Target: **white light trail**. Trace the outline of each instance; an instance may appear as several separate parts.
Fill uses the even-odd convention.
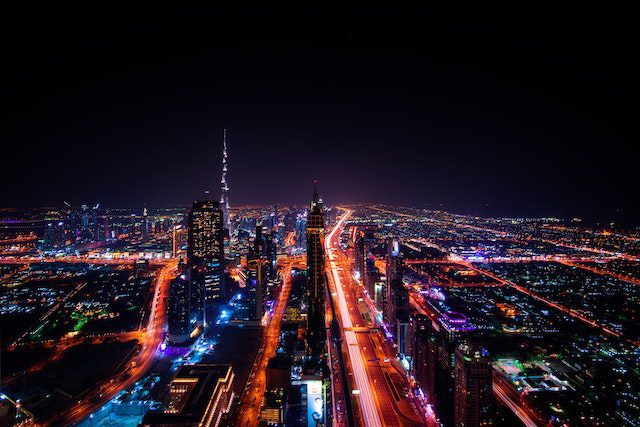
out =
[[[366,426],[378,427],[382,427],[382,425],[375,401],[370,383],[355,332],[350,330],[353,326],[343,290],[342,284],[335,261],[335,257],[331,243],[332,238],[340,228],[351,212],[347,210],[345,215],[344,215],[326,238],[325,243],[325,247],[329,259],[332,276],[336,289],[341,321],[344,333],[355,381],[359,391],[358,397]]]

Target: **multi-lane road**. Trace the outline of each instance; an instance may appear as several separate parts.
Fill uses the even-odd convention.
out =
[[[351,215],[351,211],[346,211],[330,233],[326,236],[325,249],[327,256],[331,293],[339,310],[338,318],[345,337],[345,344],[348,350],[349,360],[352,370],[357,393],[361,417],[365,425],[373,427],[382,426],[381,415],[378,410],[373,388],[365,366],[365,358],[359,345],[353,325],[349,308],[347,304],[344,289],[338,264],[338,258],[339,236],[345,221]]]
[[[361,424],[368,426],[403,426],[424,424],[425,420],[418,416],[406,395],[403,380],[394,370],[390,362],[392,358],[385,350],[379,329],[367,324],[363,318],[358,307],[355,291],[356,285],[350,274],[350,263],[346,253],[340,247],[339,238],[345,223],[352,213],[349,209],[344,209],[345,213],[327,236],[325,240],[325,250],[327,254],[327,271],[329,278],[329,287],[335,304],[338,309],[338,319],[344,334],[349,363],[351,368]]]
[[[291,288],[291,263],[285,262],[281,271],[282,281],[282,286],[272,315],[269,319],[264,331],[258,354],[251,371],[249,381],[252,383],[247,385],[241,399],[238,410],[239,415],[237,425],[242,426],[256,426],[258,423],[258,417],[262,403],[262,398],[265,392],[266,386],[266,370],[269,359],[273,357],[277,349],[280,333],[281,324],[285,311]]]

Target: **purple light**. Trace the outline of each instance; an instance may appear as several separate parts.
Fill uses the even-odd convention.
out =
[[[468,331],[472,331],[476,329],[473,325],[468,322],[467,316],[461,313],[456,312],[448,311],[440,318],[440,321],[445,328],[451,331],[462,332]]]
[[[451,311],[447,311],[449,312],[444,313],[443,317],[448,323],[459,324],[466,323],[468,320],[467,316],[461,313]]]

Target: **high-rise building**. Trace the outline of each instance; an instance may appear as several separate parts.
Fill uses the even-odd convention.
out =
[[[432,346],[435,356],[435,361],[432,394],[436,411],[444,425],[452,425],[454,421],[454,394],[455,384],[454,379],[455,375],[454,370],[455,351],[460,343],[470,340],[475,327],[469,322],[467,316],[458,312],[446,311],[438,321],[439,330],[434,332],[435,341]]]
[[[81,222],[79,209],[72,207],[68,202],[64,202],[68,209],[68,214],[67,219],[65,223],[65,240],[72,244],[76,243],[76,241],[80,236],[80,226]]]
[[[277,271],[276,267],[277,255],[277,249],[276,238],[273,231],[264,235],[265,245],[265,257],[268,264],[267,269],[268,275],[270,279],[274,279]]]
[[[402,274],[401,270],[400,249],[400,244],[398,238],[390,238],[387,242],[386,274],[388,280],[392,281]]]
[[[40,246],[43,251],[50,251],[63,248],[65,245],[65,229],[64,222],[58,221],[54,221],[46,224],[44,230],[44,234]]]
[[[383,313],[386,307],[386,285],[385,281],[380,278],[374,284],[374,292],[373,299],[377,310]]]
[[[295,226],[295,231],[296,247],[302,249],[306,249],[306,233],[307,219],[306,214],[299,214],[296,219]]]
[[[92,240],[96,241],[100,241],[101,239],[100,229],[99,222],[99,211],[100,205],[99,203],[97,204],[92,209],[92,228],[93,226],[92,235]]]
[[[223,128],[223,149],[222,166],[221,187],[220,206],[222,210],[223,220],[223,227],[228,230],[228,235],[231,236],[231,223],[229,209],[229,189],[227,177],[228,166],[227,151],[227,130]]]
[[[263,231],[264,227],[261,221],[258,221],[255,230],[255,236],[253,244],[253,249],[252,258],[257,258],[261,257],[266,256],[266,243],[264,238]]]
[[[246,284],[248,291],[253,313],[250,313],[251,317],[251,320],[260,320],[264,315],[266,304],[267,269],[266,262],[262,259],[255,259],[248,262],[247,273],[247,279]]]
[[[400,255],[400,245],[397,238],[390,238],[387,242],[386,269],[385,273],[386,279],[386,303],[385,310],[383,311],[386,322],[391,325],[395,322],[396,316],[396,306],[395,302],[396,298],[395,294],[398,284],[402,285],[402,263]]]
[[[192,286],[202,290],[195,290],[199,294],[203,294],[206,301],[214,301],[224,298],[226,294],[224,283],[224,250],[223,215],[219,203],[212,201],[195,201],[189,214],[188,221],[188,237],[187,258],[188,266],[193,270],[192,281]]]
[[[410,313],[408,309],[403,308],[397,312],[396,328],[395,341],[397,345],[397,352],[405,362],[409,365],[412,357],[412,350],[413,342]]]
[[[354,242],[354,249],[355,269],[360,280],[364,280],[365,268],[365,252],[364,237],[362,233],[358,233]]]
[[[81,220],[81,224],[83,237],[87,237],[86,236],[89,232],[89,208],[86,204],[81,206],[82,213]]]
[[[492,370],[488,352],[482,347],[473,345],[463,344],[456,349],[455,356],[454,425],[458,427],[481,427],[493,425],[494,416],[493,411],[492,376]]]
[[[400,341],[401,337],[400,328],[408,328],[409,324],[410,306],[408,292],[404,286],[401,273],[388,283],[388,288],[386,304],[386,320],[389,327],[393,334],[393,341],[396,345],[400,354],[408,354],[401,350]],[[406,337],[408,330],[402,332],[402,337]],[[405,343],[410,346],[405,348],[409,349],[411,344]]]
[[[324,352],[324,344],[326,336],[325,325],[325,277],[323,244],[324,240],[324,210],[323,203],[318,194],[317,189],[314,190],[307,220],[307,275],[308,279],[307,292],[308,313],[307,318],[307,337],[309,348],[313,354],[320,354]]]
[[[396,278],[392,285],[395,289],[393,293],[394,318],[390,326],[393,332],[393,341],[396,345],[397,353],[404,357],[410,356],[412,343],[410,323],[410,304],[408,292],[404,286],[401,279]]]
[[[411,319],[412,327],[412,336],[414,341],[412,346],[413,354],[412,373],[417,383],[421,386],[423,390],[429,390],[429,370],[434,361],[429,358],[429,351],[428,342],[433,339],[431,320],[427,316],[420,314],[414,314]]]
[[[167,318],[168,324],[168,331],[167,338],[170,343],[177,344],[183,344],[189,341],[191,331],[190,310],[190,303],[191,299],[189,281],[186,275],[180,275],[172,280],[170,286],[168,306],[168,314]]]
[[[147,241],[149,236],[149,230],[148,213],[146,205],[143,209],[141,232],[143,241]]]
[[[375,294],[375,283],[379,281],[381,276],[379,271],[375,263],[375,258],[372,256],[368,256],[365,262],[365,266],[364,287],[370,297],[373,299]]]
[[[105,213],[104,222],[104,231],[103,235],[105,240],[108,240],[112,238],[111,234],[110,225],[110,221],[109,210],[107,209]]]

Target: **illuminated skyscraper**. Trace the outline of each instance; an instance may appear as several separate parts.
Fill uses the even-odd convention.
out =
[[[108,240],[112,238],[111,234],[110,225],[110,221],[109,210],[107,209],[105,213],[104,222],[104,240]]]
[[[308,279],[307,292],[308,304],[307,327],[307,336],[309,347],[313,353],[318,354],[322,353],[326,336],[325,325],[325,305],[324,301],[325,283],[324,254],[323,248],[324,234],[324,210],[323,203],[318,194],[317,189],[314,190],[307,220],[307,275]]]
[[[62,248],[65,244],[64,222],[53,221],[48,223],[47,223],[44,229],[44,234],[43,239],[40,246],[42,250],[49,251]]]
[[[266,243],[263,234],[263,226],[261,221],[258,221],[255,230],[255,235],[253,247],[253,252],[252,256],[255,258],[259,258],[265,256],[266,256]]]
[[[142,237],[143,241],[147,241],[148,240],[149,232],[148,213],[146,205],[143,209],[142,224]]]
[[[92,240],[97,241],[101,240],[100,236],[99,217],[99,212],[100,204],[98,203],[97,205],[92,208],[92,225],[93,229],[92,234]]]
[[[435,365],[435,351],[433,343],[435,342],[431,320],[427,316],[420,314],[414,314],[411,319],[412,325],[412,337],[414,341],[412,347],[413,352],[412,361],[412,372],[415,379],[420,386],[429,396],[433,395],[434,386],[433,381]]]
[[[438,320],[438,330],[432,331],[436,342],[428,344],[435,353],[435,364],[432,392],[433,390],[434,406],[436,412],[444,425],[454,425],[455,411],[454,405],[455,395],[455,358],[456,350],[461,342],[468,342],[476,328],[468,320],[467,316],[459,312],[447,311]]]
[[[203,296],[206,301],[213,301],[225,297],[224,276],[224,243],[222,210],[217,202],[211,201],[195,201],[187,219],[189,223],[187,257],[188,266],[192,271],[192,287],[196,298]]]
[[[396,290],[402,287],[402,262],[400,256],[400,245],[397,238],[390,238],[387,242],[386,271],[385,302],[384,318],[393,329],[396,319]]]
[[[229,236],[231,236],[231,223],[229,213],[229,188],[227,180],[228,163],[227,162],[227,133],[226,129],[223,129],[223,148],[222,167],[221,188],[220,205],[222,210],[223,216],[223,220],[224,228],[228,229]]]
[[[170,286],[170,291],[168,309],[168,333],[167,337],[168,341],[174,344],[181,344],[185,343],[189,340],[191,331],[190,318],[190,285],[188,279],[184,274],[172,280]]]
[[[248,261],[247,276],[248,297],[251,301],[251,308],[253,312],[250,315],[250,320],[260,320],[263,316],[265,311],[266,301],[267,271],[266,261],[262,259],[256,259]]]
[[[481,347],[464,344],[455,350],[455,367],[454,426],[459,427],[481,427],[493,425],[492,370],[488,353]]]
[[[82,213],[81,220],[81,224],[83,237],[87,237],[86,236],[89,232],[89,208],[86,204],[81,206]]]
[[[362,283],[364,283],[365,271],[365,249],[364,236],[362,232],[359,232],[356,237],[354,244],[354,249],[355,269],[357,273],[357,276]]]
[[[302,249],[306,248],[306,233],[307,219],[306,214],[298,214],[296,219],[295,226],[295,237],[296,247]]]
[[[265,257],[268,264],[267,267],[268,275],[270,279],[274,279],[276,275],[277,249],[277,245],[273,231],[264,235],[265,245]]]
[[[223,259],[222,244],[222,238],[223,234],[222,225],[222,212],[219,204],[214,201],[195,201],[189,214],[188,252],[187,256],[190,267],[202,262],[209,263],[222,263]]]

